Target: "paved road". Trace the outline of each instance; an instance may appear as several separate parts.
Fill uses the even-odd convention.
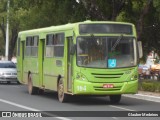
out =
[[[48,91],[46,92],[42,95],[29,95],[27,91],[27,86],[23,85],[11,84],[10,85],[4,84],[0,84],[0,111],[50,111],[115,111],[115,114],[119,114],[118,110],[119,111],[128,111],[128,113],[133,113],[139,111],[160,111],[160,103],[156,102],[149,101],[132,98],[124,96],[123,96],[121,101],[119,104],[115,105],[110,104],[109,97],[72,97],[70,102],[68,103],[60,103],[57,99],[57,94],[54,92]],[[157,120],[157,117],[133,117],[135,118],[129,117],[99,117],[72,117],[74,116],[66,117],[61,117],[57,116],[53,118],[49,117],[44,119],[49,120],[54,120],[52,119],[59,120],[80,120],[84,119],[95,120],[99,119],[104,120],[129,120],[127,119],[134,120],[138,119],[145,120],[150,120],[152,119]],[[38,118],[38,120],[42,120],[45,118]],[[95,114],[99,114],[98,112],[96,113],[91,113],[95,115]],[[13,119],[18,120],[18,117]],[[49,112],[45,114],[50,115]],[[106,114],[111,114],[108,112],[108,113],[106,112]],[[37,118],[33,118],[31,119],[35,119]]]

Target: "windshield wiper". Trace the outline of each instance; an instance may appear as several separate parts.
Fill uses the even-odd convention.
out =
[[[122,39],[123,37],[123,35],[121,35],[121,37],[120,35],[111,49],[111,51],[115,50],[116,47]]]
[[[93,40],[95,40],[95,38],[94,34],[90,34],[90,35]]]

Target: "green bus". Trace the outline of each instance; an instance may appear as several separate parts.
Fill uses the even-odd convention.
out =
[[[70,23],[63,25],[23,31],[19,32],[17,42],[17,71],[18,79],[20,83],[28,85],[28,90],[29,94],[36,94],[41,92],[47,90],[57,91],[58,95],[58,99],[61,103],[67,101],[70,95],[88,95],[109,96],[112,103],[119,103],[122,94],[133,94],[137,93],[138,81],[138,72],[137,68],[138,60],[142,55],[142,47],[141,42],[137,42],[136,30],[134,25],[130,23],[121,22],[103,21],[83,21],[85,22]]]

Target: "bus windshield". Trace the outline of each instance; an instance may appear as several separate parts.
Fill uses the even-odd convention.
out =
[[[82,37],[77,37],[77,65],[82,67],[101,68],[115,68],[128,67],[137,65],[137,60],[136,43],[135,38],[131,37],[118,36],[112,37],[107,37],[93,36],[94,35],[86,37],[80,36]]]

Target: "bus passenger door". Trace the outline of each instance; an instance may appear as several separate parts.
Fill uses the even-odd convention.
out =
[[[22,83],[25,82],[24,79],[24,63],[25,65],[24,60],[24,53],[25,41],[21,41],[21,51],[22,49],[20,61],[22,62],[20,62],[21,66],[20,68],[21,74],[21,79]]]
[[[72,37],[67,37],[67,46],[68,44],[67,49],[68,47],[67,54],[68,52],[67,57],[67,90],[68,92],[72,92],[72,57],[73,57],[70,52],[71,48],[73,44],[73,40]]]
[[[39,86],[42,87],[43,87],[43,67],[44,55],[44,51],[45,39],[39,39],[39,47],[37,48],[39,48],[38,52],[38,56],[39,60],[38,58],[39,69],[38,67],[39,71],[38,69],[39,73]]]
[[[21,41],[21,39],[19,37],[18,39],[17,43],[18,41],[17,48],[17,77],[19,81],[23,83],[23,59],[24,53],[23,55],[24,47],[24,41]]]

